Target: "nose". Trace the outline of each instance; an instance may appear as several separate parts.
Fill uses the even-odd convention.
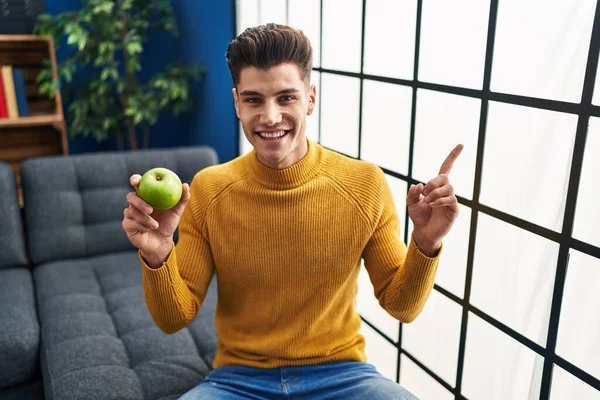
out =
[[[273,126],[279,124],[282,120],[282,116],[281,111],[278,105],[270,103],[266,103],[264,106],[262,111],[260,115],[260,121],[261,125],[268,126]]]

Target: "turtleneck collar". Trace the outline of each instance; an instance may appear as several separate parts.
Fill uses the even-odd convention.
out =
[[[284,169],[273,169],[261,163],[258,158],[254,149],[248,156],[251,176],[262,185],[275,190],[281,190],[290,189],[301,186],[315,176],[321,166],[323,155],[323,149],[317,144],[307,139],[308,149],[306,155],[298,162]]]

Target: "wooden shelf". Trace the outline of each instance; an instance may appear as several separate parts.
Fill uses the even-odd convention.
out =
[[[48,36],[41,35],[15,34],[16,35],[11,34],[0,34],[0,42],[38,42],[42,41],[49,42],[51,38]]]
[[[14,118],[10,119],[6,118],[0,119],[0,128],[19,127],[28,127],[49,125],[53,125],[63,123],[63,118],[59,115],[41,115],[37,116],[33,116]]]
[[[20,202],[23,206],[20,184],[20,163],[29,158],[52,155],[68,155],[68,141],[60,91],[56,91],[53,99],[49,99],[48,95],[39,93],[39,87],[37,80],[38,73],[45,68],[45,60],[50,60],[52,76],[55,80],[58,75],[53,41],[50,36],[30,35],[0,35],[0,64],[22,69],[25,81],[27,100],[31,116],[0,119],[0,160],[7,162],[13,167],[16,176]]]

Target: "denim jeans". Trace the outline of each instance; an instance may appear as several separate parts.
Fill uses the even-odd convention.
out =
[[[244,399],[267,400],[384,400],[419,400],[399,384],[380,375],[370,363],[353,362],[336,362],[317,365],[294,367],[284,367],[265,369],[237,366],[228,366],[216,368],[199,384],[181,397],[180,400],[240,400]]]

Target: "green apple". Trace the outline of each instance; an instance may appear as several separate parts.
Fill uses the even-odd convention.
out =
[[[172,171],[166,168],[157,167],[149,170],[141,177],[137,189],[138,195],[155,209],[160,210],[166,210],[174,207],[180,201],[182,194],[182,183],[179,177]]]

